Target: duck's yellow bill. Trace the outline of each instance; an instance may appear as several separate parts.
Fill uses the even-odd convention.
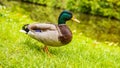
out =
[[[81,22],[77,19],[73,17],[72,16],[72,20],[79,23]]]

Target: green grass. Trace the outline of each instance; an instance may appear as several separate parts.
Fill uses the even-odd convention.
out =
[[[85,36],[84,34],[80,33],[73,29],[73,39],[71,43],[65,46],[61,47],[49,47],[49,50],[52,55],[51,58],[42,51],[43,44],[38,42],[35,40],[24,34],[19,32],[19,31],[23,25],[24,24],[33,22],[30,18],[28,14],[23,9],[18,7],[13,9],[15,9],[15,12],[12,8],[8,8],[1,6],[0,7],[0,68],[120,68],[120,58],[119,53],[120,55],[120,47],[117,46],[118,44],[110,42],[99,42],[96,40],[94,40]],[[72,30],[72,27],[71,28]]]

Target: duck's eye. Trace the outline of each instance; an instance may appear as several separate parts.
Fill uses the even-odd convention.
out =
[[[71,16],[65,18],[66,20],[70,20],[71,18]]]

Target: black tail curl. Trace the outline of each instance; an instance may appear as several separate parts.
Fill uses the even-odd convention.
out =
[[[22,28],[22,30],[26,31],[27,34],[29,32],[28,25],[30,24],[25,24]]]

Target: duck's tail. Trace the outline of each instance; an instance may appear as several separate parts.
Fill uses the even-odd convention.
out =
[[[27,34],[29,32],[28,25],[30,24],[26,24],[21,28],[23,29],[19,31],[25,33]]]

